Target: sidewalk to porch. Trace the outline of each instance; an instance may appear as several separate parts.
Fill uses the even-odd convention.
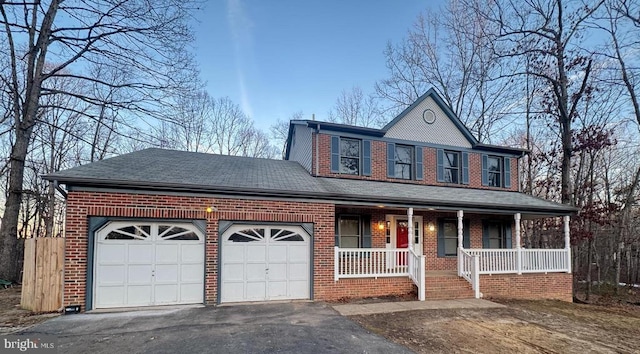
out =
[[[362,304],[345,304],[335,305],[332,307],[343,316],[364,315],[395,312],[421,310],[446,309],[473,309],[496,308],[501,308],[506,306],[483,299],[457,299],[455,300],[412,301],[389,302]]]

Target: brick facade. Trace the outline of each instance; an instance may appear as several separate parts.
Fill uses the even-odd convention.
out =
[[[334,177],[365,180],[388,181],[392,182],[454,187],[464,188],[487,189],[518,191],[519,187],[518,178],[518,159],[511,157],[511,189],[483,186],[481,178],[482,174],[481,153],[469,152],[469,185],[455,184],[437,182],[436,170],[436,148],[428,147],[423,147],[423,180],[406,180],[391,178],[387,177],[387,157],[386,142],[378,140],[372,140],[371,153],[371,176],[353,175],[334,173],[331,172],[331,135],[314,133],[313,138],[314,142],[313,173],[316,174],[315,163],[318,162],[317,176],[328,177]],[[315,151],[315,139],[318,139],[318,152]]]
[[[371,215],[372,248],[386,248],[386,231],[376,226],[389,214],[399,215],[404,212],[380,209],[357,209],[337,207],[330,203],[319,203],[265,200],[250,200],[191,196],[98,192],[72,192],[68,196],[67,202],[65,260],[64,305],[85,304],[88,236],[88,218],[93,216],[185,220],[206,220],[205,301],[210,304],[216,303],[218,287],[218,224],[219,220],[262,222],[314,223],[313,299],[330,301],[351,298],[406,294],[416,288],[407,277],[383,278],[344,279],[334,282],[334,215],[342,213],[357,213]],[[481,291],[488,297],[551,298],[571,301],[571,274],[532,274],[528,275],[507,275],[481,276]],[[438,258],[436,231],[428,231],[428,223],[437,223],[438,218],[456,218],[455,213],[417,211],[414,215],[423,217],[423,253],[426,257],[426,271],[455,271],[457,264],[456,257]],[[427,276],[427,299],[470,297],[474,296],[465,280],[455,276]],[[482,215],[465,215],[471,222],[471,247],[482,248]],[[215,206],[217,210],[208,214],[205,210],[207,206]]]

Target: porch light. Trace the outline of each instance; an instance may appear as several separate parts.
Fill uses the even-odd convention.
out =
[[[428,230],[430,231],[434,231],[435,229],[435,224],[434,226],[433,222],[429,222],[428,225]]]
[[[379,221],[378,224],[378,229],[380,230],[384,230],[385,226],[383,221]]]
[[[210,213],[214,211],[217,211],[217,208],[214,206],[207,206],[206,209],[205,209],[207,213]]]

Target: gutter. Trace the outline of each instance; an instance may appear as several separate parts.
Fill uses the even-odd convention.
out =
[[[58,180],[53,180],[52,183],[54,184],[54,188],[65,198],[66,201],[68,194],[66,190],[65,190],[59,185]]]

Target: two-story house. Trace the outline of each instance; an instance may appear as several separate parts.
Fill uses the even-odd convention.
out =
[[[291,121],[285,161],[152,149],[143,150],[48,175],[67,197],[64,305],[81,305],[83,309],[197,303],[218,303],[302,299],[323,300],[403,294],[415,291],[419,300],[470,297],[552,298],[571,301],[571,264],[568,221],[573,208],[519,193],[518,162],[524,150],[479,143],[432,89],[383,128],[375,129],[309,120]],[[566,247],[562,249],[522,249],[520,226],[523,219],[562,217]]]

